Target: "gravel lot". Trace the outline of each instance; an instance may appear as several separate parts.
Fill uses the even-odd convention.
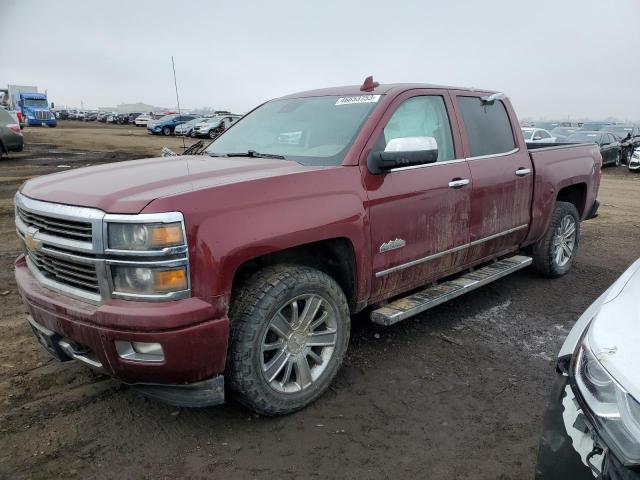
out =
[[[93,164],[139,158],[156,154],[164,144],[179,151],[182,140],[148,136],[144,129],[62,121],[57,129],[35,128],[25,129],[26,151],[0,161],[0,361],[0,478],[240,478],[427,478],[532,479],[542,416],[554,374],[553,357],[577,317],[640,253],[640,177],[623,168],[606,168],[600,192],[600,216],[583,224],[580,252],[572,272],[559,280],[545,280],[527,269],[388,329],[370,323],[366,315],[355,317],[347,360],[331,390],[312,406],[294,415],[276,419],[259,417],[235,404],[206,409],[178,409],[150,401],[117,382],[71,362],[59,365],[38,345],[29,330],[13,278],[12,263],[19,251],[13,224],[12,195],[21,183],[32,176]]]

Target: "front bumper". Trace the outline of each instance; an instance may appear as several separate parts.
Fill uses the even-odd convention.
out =
[[[569,378],[558,373],[552,392],[551,399],[545,414],[543,434],[539,446],[535,476],[536,480],[591,480],[598,477],[595,472],[587,466],[587,462],[601,471],[603,480],[640,480],[640,471],[626,467],[611,454],[598,436],[581,411],[569,386]],[[596,443],[605,451],[605,455],[594,455],[588,458]]]
[[[29,118],[27,117],[26,121],[26,125],[29,126],[54,126],[58,125],[56,119],[52,119],[42,120],[34,118]]]
[[[99,306],[79,301],[43,287],[29,271],[24,258],[20,257],[16,262],[15,275],[19,291],[30,314],[30,323],[39,340],[48,351],[62,361],[75,359],[125,382],[135,385],[149,395],[177,405],[200,406],[218,404],[224,400],[222,375],[225,365],[229,324],[228,317],[211,318],[211,304],[197,298],[160,302],[138,302],[122,300],[110,300]],[[159,362],[132,360],[122,357],[116,349],[116,341],[160,343],[165,357]],[[153,328],[154,323],[163,328]],[[171,328],[171,324],[180,326]]]

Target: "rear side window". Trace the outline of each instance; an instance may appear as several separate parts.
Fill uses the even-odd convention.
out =
[[[470,153],[472,157],[498,154],[510,151],[515,148],[515,142],[510,120],[505,107],[502,101],[497,100],[492,104],[483,104],[479,97],[457,97],[467,133],[470,147]]]

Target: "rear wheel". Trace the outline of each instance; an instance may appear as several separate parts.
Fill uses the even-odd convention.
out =
[[[619,150],[616,154],[615,161],[614,165],[617,167],[621,165],[621,153]]]
[[[631,161],[633,154],[633,148],[631,148],[627,150],[626,155],[626,162],[625,162],[628,166]]]
[[[573,204],[566,202],[557,202],[554,209],[550,225],[544,236],[533,248],[533,267],[540,273],[546,276],[554,278],[564,275],[569,271],[577,253],[579,243],[580,223],[578,211]]]
[[[211,129],[208,134],[208,137],[211,139],[213,139],[217,137],[218,135],[218,133],[213,129]]]
[[[228,386],[236,399],[251,409],[266,415],[279,415],[291,413],[308,405],[324,393],[335,376],[341,364],[348,345],[350,326],[349,311],[344,293],[333,279],[322,272],[308,267],[283,265],[266,268],[254,274],[244,286],[232,305],[230,316],[232,324],[227,371]]]

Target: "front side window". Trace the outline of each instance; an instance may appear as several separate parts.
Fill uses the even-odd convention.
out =
[[[308,97],[274,100],[264,104],[245,116],[210,145],[205,152],[210,155],[229,155],[233,153],[245,154],[250,151],[260,154],[281,156],[305,165],[334,166],[340,165],[361,127],[381,98],[381,95],[358,95],[345,97],[333,96]]]
[[[502,101],[497,100],[492,103],[483,103],[479,97],[458,97],[458,101],[467,133],[471,157],[494,155],[511,151],[515,148],[515,142],[510,120],[505,107]]]
[[[410,137],[431,137],[435,138],[438,148],[437,162],[455,159],[455,154],[450,123],[443,97],[439,96],[419,96],[410,98],[399,105],[386,125],[383,131],[382,138],[377,141],[376,148],[383,150],[391,139]]]

